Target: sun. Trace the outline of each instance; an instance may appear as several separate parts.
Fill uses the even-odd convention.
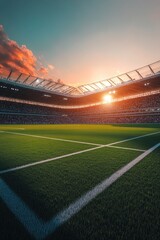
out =
[[[113,100],[112,96],[108,94],[103,97],[103,102],[106,103],[111,103]]]

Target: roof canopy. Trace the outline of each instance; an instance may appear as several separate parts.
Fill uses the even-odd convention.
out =
[[[96,82],[79,86],[80,87],[75,87],[63,84],[57,81],[50,80],[44,79],[34,76],[28,75],[1,67],[0,70],[0,78],[4,80],[5,79],[9,81],[16,82],[25,85],[46,90],[55,93],[72,96],[77,95],[85,95],[106,90],[111,87],[115,87],[123,84],[135,81],[144,79],[155,75],[160,74],[160,60],[151,64],[132,71],[116,76],[111,78]]]

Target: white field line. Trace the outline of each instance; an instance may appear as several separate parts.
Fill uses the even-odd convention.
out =
[[[67,141],[67,142],[69,141],[73,141],[77,143],[91,145],[102,146],[116,148],[127,150],[130,150],[143,152],[146,150],[131,148],[124,147],[114,146],[107,146],[103,144],[98,144],[86,142],[83,142],[71,140],[64,139],[54,138],[49,138],[50,140],[54,140]],[[27,134],[16,133],[10,132],[13,134],[22,135],[24,135],[31,136]],[[38,137],[42,138],[46,138],[48,139],[48,137],[42,136],[35,136]],[[5,131],[0,131],[0,133],[3,132],[7,132]],[[34,136],[36,135],[32,135],[32,137]],[[7,133],[9,133],[8,131]]]
[[[4,131],[6,133],[18,135],[22,136],[26,136],[31,137],[44,139],[53,140],[67,142],[82,144],[97,146],[101,146],[103,144],[99,144],[87,142],[72,140],[68,139],[64,139],[51,137],[36,135],[21,133],[14,132]]]
[[[105,190],[122,176],[137,164],[143,159],[157,148],[160,146],[160,143],[159,143],[147,150],[136,158],[117,171],[108,178],[107,178],[103,181],[97,185],[92,189],[83,195],[77,200],[64,210],[62,212],[58,213],[56,217],[49,221],[47,225],[48,225],[48,234],[50,234],[54,231],[60,226],[67,221],[77,213],[83,208],[96,197]]]
[[[12,134],[23,136],[25,136],[37,138],[52,140],[54,140],[66,142],[70,142],[74,143],[83,144],[97,146],[108,146],[105,144],[99,144],[87,142],[74,140],[66,139],[56,138],[44,136],[30,134],[22,133],[14,132],[4,131],[0,131],[2,132]],[[155,132],[147,134],[132,138],[132,140],[148,136],[153,135],[160,133],[160,130],[159,132]],[[119,143],[121,143],[124,141],[120,141]],[[125,138],[124,143],[126,140]],[[117,143],[114,144],[118,144],[118,141]]]
[[[129,148],[125,147],[111,146],[107,146],[103,144],[99,144],[86,142],[82,142],[77,141],[75,142],[81,144],[81,143],[89,145],[103,146],[108,147],[117,148],[121,149],[134,151],[141,152],[145,152],[145,150],[136,148]],[[27,134],[15,133],[14,134],[21,135],[25,135]],[[68,140],[64,139],[66,143],[66,141],[69,142],[67,141],[71,141],[73,140]],[[57,138],[52,138],[53,140],[57,140]],[[3,132],[3,133],[6,131],[0,131],[0,133]],[[41,136],[40,136],[41,138],[43,137]],[[49,137],[44,137],[47,138]],[[8,131],[7,133],[9,133]],[[50,137],[49,139],[51,139]],[[28,137],[28,134],[27,135]]]
[[[9,130],[25,130],[25,128],[19,128],[15,127],[17,128],[12,127],[9,127]]]
[[[109,146],[107,146],[103,144],[98,144],[94,143],[86,142],[79,141],[66,139],[54,138],[43,136],[34,135],[24,134],[12,132],[4,131],[0,131],[0,133],[2,132],[14,134],[19,135],[39,138],[43,138],[51,140],[55,140],[68,142],[72,142],[80,144],[93,145],[98,146],[102,146],[111,147]],[[146,150],[137,149],[133,148],[129,148],[123,147],[112,146],[113,147],[122,149],[126,150],[141,151],[142,151],[142,152]]]
[[[56,157],[43,160],[36,162],[30,163],[15,167],[6,169],[0,171],[0,175],[11,172],[16,171],[22,169],[28,168],[34,166],[49,162],[64,158],[72,156],[81,154],[82,153],[88,152],[98,149],[106,147],[109,147],[113,145],[129,141],[136,139],[143,138],[148,136],[153,135],[160,133],[160,132],[154,132],[156,133],[152,133],[139,136],[119,141],[104,145],[101,145],[96,147],[83,150],[79,151],[78,151],[71,153]]]
[[[38,233],[42,231],[45,227],[44,223],[43,222],[25,203],[21,198],[17,196],[5,182],[1,178],[0,181],[0,196],[4,202],[10,210],[16,217],[21,223],[29,233],[35,237],[35,239],[41,239],[38,237]]]
[[[102,146],[98,146],[98,147],[91,148],[79,151],[73,153],[67,154],[60,156],[44,160],[42,160],[40,161],[27,164],[15,167],[3,170],[0,171],[0,175],[11,172],[26,168],[37,165],[53,161],[64,158],[69,157],[75,155],[82,154],[80,153],[88,152],[92,150],[99,149],[97,148],[102,148]]]
[[[36,239],[45,239],[49,235],[53,233],[56,229],[66,222],[76,214],[95,198],[104,191],[111,185],[132,168],[153,151],[160,146],[160,143],[147,150],[129,163],[120,169],[90,190],[74,202],[68,207],[59,213],[49,221],[45,222],[37,216],[10,188],[1,178],[0,181],[0,196],[10,210],[16,217],[31,235]]]
[[[110,148],[114,148],[126,150],[137,151],[141,152],[145,152],[147,150],[142,149],[132,148],[125,147],[115,146],[107,146]]]

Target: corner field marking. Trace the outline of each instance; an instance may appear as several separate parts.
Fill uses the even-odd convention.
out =
[[[60,156],[44,160],[43,160],[36,162],[31,163],[22,165],[20,166],[15,167],[6,169],[0,171],[0,175],[11,172],[26,168],[38,165],[49,162],[64,158],[71,156],[77,155],[83,153],[92,151],[98,149],[106,147],[110,147],[110,146],[124,142],[130,141],[132,140],[141,138],[160,133],[160,132],[154,132],[156,133],[152,133],[139,136],[131,138],[126,139],[119,141],[104,145],[100,145],[96,147],[83,150]]]
[[[50,220],[46,222],[36,216],[35,214],[10,188],[1,178],[0,180],[0,196],[10,210],[17,218],[30,234],[36,239],[45,239],[49,235],[53,233],[56,229],[66,222],[76,214],[82,209],[96,197],[104,191],[111,185],[132,168],[153,151],[160,146],[160,143],[147,150],[129,163],[117,171],[109,177],[97,185],[92,189],[83,195],[69,206],[69,207],[60,212],[54,217]]]

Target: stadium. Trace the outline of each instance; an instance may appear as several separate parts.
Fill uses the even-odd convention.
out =
[[[1,213],[3,217],[1,221],[1,239],[145,239],[159,239],[159,186],[160,126],[160,61],[112,78],[90,84],[74,87],[9,70],[1,68],[0,85],[0,108],[1,168],[0,172],[1,178],[0,183]]]
[[[102,0],[45,0],[17,0],[13,1],[1,0],[0,5],[0,158],[0,240],[160,240],[160,103],[160,33],[159,29],[160,17],[160,1],[133,0],[110,1]]]

